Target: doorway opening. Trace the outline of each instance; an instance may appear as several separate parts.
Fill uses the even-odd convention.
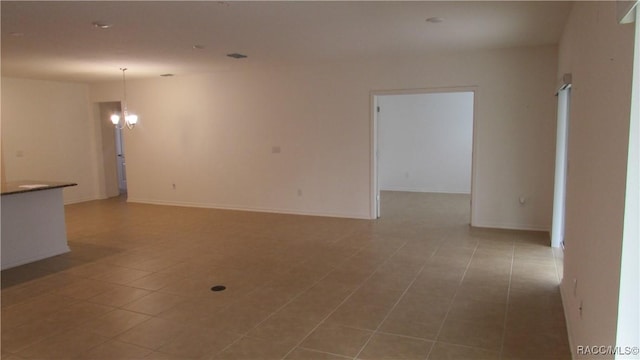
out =
[[[126,196],[127,192],[125,150],[124,138],[121,130],[114,126],[110,120],[111,113],[120,113],[121,109],[121,102],[103,102],[99,104],[99,110],[100,114],[99,118],[102,149],[102,164],[101,168],[103,176],[103,190],[106,198],[121,196]]]
[[[385,215],[382,208],[381,193],[396,192],[412,193],[418,197],[417,193],[444,194],[456,194],[470,203],[470,215],[468,221],[473,225],[474,213],[473,205],[474,163],[474,139],[475,87],[395,91],[380,91],[372,93],[372,171],[371,218],[378,218]]]
[[[126,195],[127,193],[126,165],[124,151],[124,141],[123,136],[122,129],[114,126],[116,149],[117,171],[118,181],[119,195]]]

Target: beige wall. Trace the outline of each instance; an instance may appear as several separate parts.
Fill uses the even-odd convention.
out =
[[[554,88],[557,65],[557,47],[548,46],[467,53],[418,58],[384,60],[353,64],[336,64],[302,68],[275,68],[241,72],[128,81],[129,108],[142,116],[135,130],[126,132],[129,201],[315,214],[371,218],[371,91],[464,86],[477,86],[476,101],[476,222],[477,226],[535,229],[550,228],[554,154],[555,108]],[[96,102],[112,100],[121,93],[120,83],[92,85],[91,100]],[[525,207],[518,203],[520,195],[528,198]],[[274,146],[281,147],[281,153],[271,153]]]
[[[572,73],[573,81],[568,153],[569,163],[567,186],[564,270],[564,279],[561,286],[573,351],[580,345],[615,345],[623,219],[628,142],[633,50],[633,25],[617,25],[615,2],[576,2],[561,40],[558,77],[565,73]],[[574,296],[574,278],[577,282]],[[583,309],[580,316],[580,301]]]
[[[96,144],[95,129],[89,105],[89,85],[8,78],[2,78],[1,82],[2,90],[1,95],[2,141],[4,168],[7,181],[26,180],[43,180],[76,182],[78,186],[64,189],[64,199],[66,203],[90,200],[98,197],[96,166]]]
[[[323,66],[292,68],[272,68],[252,71],[128,81],[129,109],[141,115],[141,123],[132,131],[126,130],[129,197],[131,201],[367,218],[371,218],[371,93],[383,90],[476,86],[476,137],[475,226],[533,229],[549,229],[551,211],[555,109],[554,91],[557,59],[557,47],[547,46],[444,55],[422,58],[384,60],[353,64],[327,64]],[[87,101],[87,85],[12,79],[2,79],[3,138],[8,178],[52,178],[79,182],[80,186],[71,190],[66,202],[105,197],[104,173],[100,171],[102,145],[98,103],[121,99],[120,82],[91,85]],[[527,197],[527,205],[521,206],[518,201],[519,196]],[[281,147],[281,153],[271,153],[274,146]],[[15,156],[20,149],[24,157]]]

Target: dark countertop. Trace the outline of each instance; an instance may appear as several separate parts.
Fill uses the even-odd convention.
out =
[[[1,196],[8,195],[29,192],[53,189],[57,188],[61,188],[73,186],[77,186],[77,183],[61,182],[48,181],[30,180],[25,180],[21,181],[16,181],[1,183]]]

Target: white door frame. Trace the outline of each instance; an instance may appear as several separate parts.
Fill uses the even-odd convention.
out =
[[[554,187],[553,210],[551,236],[551,246],[557,248],[563,247],[564,243],[565,201],[566,203],[566,180],[568,168],[568,137],[570,118],[571,84],[570,82],[562,87],[558,92],[556,143],[555,172],[554,177]]]
[[[473,92],[473,120],[472,153],[471,185],[470,224],[472,227],[475,223],[476,205],[477,204],[475,191],[476,179],[476,163],[477,145],[476,136],[477,128],[476,121],[478,98],[478,86],[462,86],[460,87],[447,87],[435,88],[413,89],[391,90],[375,90],[370,92],[370,139],[371,147],[370,152],[371,170],[370,193],[370,219],[376,219],[380,217],[380,194],[378,174],[378,97],[388,95],[432,94],[436,93]]]

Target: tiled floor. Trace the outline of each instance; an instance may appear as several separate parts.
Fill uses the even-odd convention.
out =
[[[547,237],[537,233],[469,229],[469,198],[462,195],[383,193],[383,218],[372,221],[128,204],[119,198],[67,206],[68,233],[71,253],[2,272],[2,359],[32,359],[511,359],[571,359],[558,287],[562,256],[547,246]],[[212,293],[211,286],[226,285],[226,291]]]

